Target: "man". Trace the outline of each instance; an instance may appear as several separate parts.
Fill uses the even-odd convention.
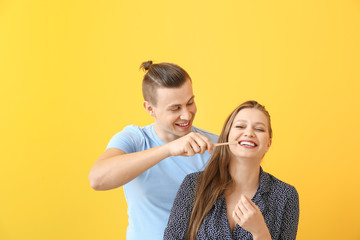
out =
[[[153,64],[150,60],[140,66],[147,72],[144,77],[143,84],[144,108],[156,121],[152,124],[144,127],[128,126],[114,136],[110,141],[105,151],[97,160],[90,171],[89,180],[92,187],[96,190],[107,190],[123,186],[128,205],[129,225],[127,231],[127,239],[162,239],[174,199],[181,183],[186,175],[203,169],[213,150],[213,143],[217,141],[217,136],[208,132],[192,126],[196,111],[191,79],[184,69],[174,64],[168,63]]]

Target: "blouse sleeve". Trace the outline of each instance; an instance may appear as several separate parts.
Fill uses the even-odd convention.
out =
[[[281,229],[280,239],[283,240],[295,240],[296,238],[298,226],[299,216],[299,198],[297,190],[293,187],[291,187],[285,207]]]
[[[198,177],[201,174],[197,173],[193,173],[186,176],[181,185],[178,191],[172,207],[170,216],[168,222],[167,226],[164,233],[164,240],[175,240],[184,239],[186,234],[191,214],[193,207],[195,195],[195,190]]]

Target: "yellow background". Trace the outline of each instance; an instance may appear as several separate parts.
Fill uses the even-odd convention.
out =
[[[266,105],[272,116],[274,134],[273,145],[263,163],[264,170],[297,187],[300,197],[300,216],[298,239],[360,239],[359,217],[360,213],[359,169],[360,101],[360,1],[351,0],[251,1],[247,0],[219,1],[123,1],[1,0],[0,5],[0,133],[1,139],[0,196],[0,239],[8,240],[21,239],[124,239],[127,225],[126,204],[122,188],[104,192],[96,192],[90,188],[87,177],[90,168],[114,134],[129,124],[146,125],[153,122],[142,107],[141,80],[143,73],[138,70],[140,63],[147,60],[174,62],[185,68],[192,78],[198,109],[195,125],[218,134],[226,117],[236,105],[248,99],[254,99]]]

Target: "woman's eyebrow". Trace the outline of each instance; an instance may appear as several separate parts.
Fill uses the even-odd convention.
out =
[[[239,123],[237,122],[243,123],[247,123],[247,121],[245,120],[236,120],[238,121],[234,121],[234,123]]]
[[[233,123],[239,123],[237,122],[244,123],[248,123],[248,121],[246,120],[238,120]],[[260,124],[266,126],[266,124],[262,122],[255,122],[254,125],[256,125]]]

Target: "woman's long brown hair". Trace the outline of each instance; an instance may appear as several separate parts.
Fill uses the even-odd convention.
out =
[[[228,168],[231,154],[228,146],[217,146],[210,160],[208,165],[200,177],[200,179],[197,185],[194,205],[190,219],[186,236],[186,239],[195,240],[199,229],[202,222],[210,210],[217,199],[221,196],[224,191],[232,181]],[[255,101],[247,101],[238,106],[229,116],[226,120],[218,140],[219,143],[226,142],[228,141],[228,136],[233,123],[234,119],[239,111],[245,108],[254,108],[260,110],[267,116],[269,125],[268,127],[270,139],[272,137],[272,133],[269,114],[264,107]]]

